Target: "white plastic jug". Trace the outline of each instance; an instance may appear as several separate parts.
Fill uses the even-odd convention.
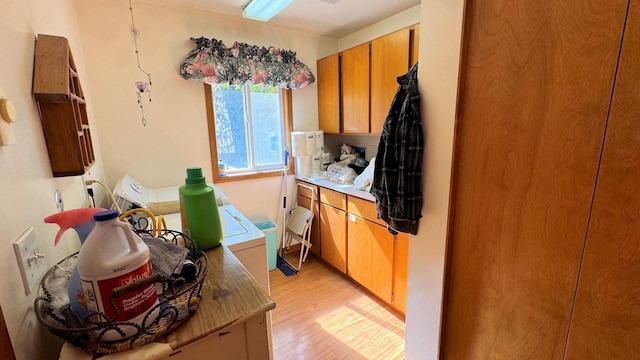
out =
[[[128,284],[151,276],[152,272],[148,247],[139,236],[134,233],[126,222],[119,221],[117,210],[109,210],[94,214],[95,225],[82,246],[78,255],[77,266],[80,276],[88,310],[102,313],[111,320],[132,322],[140,326],[146,327],[156,319],[158,314],[156,287],[153,283],[143,286],[124,294],[110,298],[112,290]],[[134,326],[123,325],[118,328],[124,335],[115,330],[109,330],[101,335],[103,340],[114,341],[135,335],[138,331]],[[152,308],[154,312],[149,313]]]

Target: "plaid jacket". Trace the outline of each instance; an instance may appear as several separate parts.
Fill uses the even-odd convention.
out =
[[[418,64],[414,64],[407,74],[398,77],[398,89],[384,123],[375,161],[373,182],[370,192],[376,199],[376,206],[377,216],[388,224],[388,228],[391,233],[404,232],[416,235],[422,208],[422,181],[421,176],[424,142],[420,111],[420,96],[418,91],[417,76]]]

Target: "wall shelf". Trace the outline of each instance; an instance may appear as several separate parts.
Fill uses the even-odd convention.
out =
[[[67,39],[63,37],[39,34],[36,41],[35,50],[33,94],[38,106],[44,134],[54,177],[82,175],[94,164],[95,160],[85,101],[77,71]]]

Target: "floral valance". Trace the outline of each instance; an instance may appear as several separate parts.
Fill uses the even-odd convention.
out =
[[[304,87],[314,82],[315,77],[306,65],[296,59],[296,52],[288,50],[283,50],[273,47],[263,47],[236,42],[230,47],[226,47],[221,40],[201,38],[191,38],[196,44],[196,48],[191,51],[181,65],[180,70],[181,76],[186,79],[201,81],[210,84],[220,84],[227,83],[237,85],[245,84],[266,85],[278,87],[296,89]]]

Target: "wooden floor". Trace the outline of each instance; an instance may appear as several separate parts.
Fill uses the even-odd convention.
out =
[[[404,347],[404,322],[394,313],[336,271],[330,269],[319,260],[310,255],[297,275],[287,277],[277,268],[270,272],[271,297],[276,301],[276,307],[272,313],[274,360],[307,360],[320,359],[324,360],[403,359]]]

